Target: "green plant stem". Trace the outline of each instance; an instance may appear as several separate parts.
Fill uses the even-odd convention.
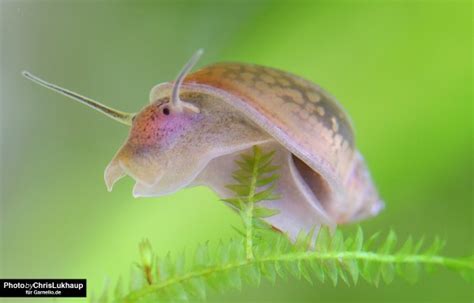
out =
[[[246,255],[247,259],[250,260],[254,259],[253,250],[253,229],[252,225],[253,213],[253,203],[249,203],[245,212],[247,217],[248,222],[245,223],[246,235],[245,245]]]
[[[420,255],[385,255],[372,252],[353,251],[333,252],[324,253],[312,251],[307,252],[298,252],[281,255],[258,258],[248,259],[233,263],[217,266],[210,267],[187,273],[153,285],[131,292],[124,298],[124,302],[136,302],[136,300],[143,298],[159,290],[177,283],[181,283],[194,278],[204,277],[214,273],[221,272],[242,267],[249,265],[270,262],[292,261],[305,260],[337,260],[335,261],[350,260],[369,261],[381,263],[417,263],[448,266],[453,267],[464,268],[474,270],[474,262],[433,255],[434,256]]]
[[[248,260],[254,260],[253,247],[253,224],[254,198],[256,190],[256,186],[258,173],[259,161],[260,159],[259,154],[255,154],[254,165],[252,169],[252,175],[249,190],[248,199],[245,210],[246,220],[244,220],[244,223],[246,231],[246,238],[245,243],[246,255]]]

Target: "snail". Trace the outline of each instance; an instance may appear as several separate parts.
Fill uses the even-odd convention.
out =
[[[278,214],[265,219],[275,228],[295,238],[299,231],[323,225],[333,226],[366,218],[378,214],[383,206],[364,160],[354,144],[353,131],[349,118],[334,97],[315,84],[295,75],[277,69],[250,64],[234,63],[216,63],[189,74],[192,68],[202,54],[200,50],[194,54],[181,71],[175,81],[156,85],[150,92],[150,103],[137,113],[124,113],[68,90],[47,82],[27,72],[22,72],[25,77],[93,108],[115,120],[131,127],[128,138],[105,169],[105,181],[109,192],[117,180],[127,175],[136,180],[133,192],[134,197],[152,197],[170,194],[183,188],[201,185],[208,186],[222,198],[228,198],[233,194],[225,186],[232,183],[231,174],[236,169],[234,159],[254,146],[258,146],[262,149],[275,151],[274,164],[280,167],[280,177],[276,182],[275,190],[280,198],[262,202],[266,207],[278,210]]]

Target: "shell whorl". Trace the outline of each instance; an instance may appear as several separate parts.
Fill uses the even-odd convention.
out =
[[[220,63],[208,66],[185,77],[181,90],[183,95],[191,93],[228,105],[230,109],[238,111],[243,119],[248,119],[302,162],[297,167],[304,180],[326,211],[336,222],[340,223],[375,215],[381,208],[382,203],[363,159],[355,146],[352,127],[349,118],[333,96],[311,82],[286,72],[271,68],[254,65],[234,63]],[[150,103],[167,96],[172,83],[163,83],[154,87],[150,94]],[[193,98],[183,100],[193,103]],[[225,127],[221,130],[225,131],[229,128]]]
[[[188,76],[184,81],[185,85],[201,85],[233,95],[260,113],[259,119],[268,125],[268,129],[276,130],[284,134],[285,138],[277,138],[282,143],[288,146],[291,151],[311,167],[327,176],[330,182],[342,186],[343,181],[349,173],[354,156],[354,136],[349,118],[341,107],[333,97],[318,86],[311,82],[286,72],[271,68],[255,65],[235,63],[218,63],[204,68]]]

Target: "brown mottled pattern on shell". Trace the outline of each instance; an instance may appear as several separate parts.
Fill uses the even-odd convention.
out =
[[[332,96],[325,92],[318,86],[297,76],[275,69],[256,65],[233,63],[218,63],[204,68],[186,77],[185,83],[194,83],[207,85],[224,90],[240,98],[245,102],[250,103],[269,119],[274,125],[287,133],[290,138],[294,138],[296,143],[323,160],[333,169],[336,176],[343,178],[347,175],[353,156],[354,146],[353,133],[348,117]]]

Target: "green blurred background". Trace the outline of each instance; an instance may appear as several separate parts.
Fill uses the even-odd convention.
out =
[[[468,1],[328,1],[324,2],[218,1],[105,2],[99,1],[1,1],[1,211],[1,277],[87,278],[89,290],[96,293],[102,288],[105,277],[127,276],[132,261],[138,260],[137,243],[147,236],[159,254],[193,248],[199,242],[230,238],[234,233],[230,224],[239,224],[239,219],[207,188],[188,189],[168,197],[148,199],[133,199],[131,193],[132,183],[129,178],[119,182],[112,193],[107,193],[103,178],[103,170],[127,135],[127,128],[22,78],[19,71],[27,69],[51,81],[126,111],[137,111],[147,103],[149,89],[155,84],[173,79],[196,48],[203,47],[207,51],[198,65],[227,60],[249,62],[281,68],[303,76],[320,84],[337,97],[350,114],[355,124],[358,146],[366,158],[386,204],[386,210],[379,216],[362,224],[367,233],[394,228],[401,238],[441,235],[448,243],[445,253],[451,256],[464,256],[473,252],[473,221],[472,3]],[[264,283],[259,289],[246,287],[243,292],[210,296],[216,302],[471,302],[474,294],[469,284],[448,270],[424,276],[414,287],[399,279],[389,286],[371,287],[363,282],[356,287],[323,285],[291,280],[279,282],[277,288]]]

